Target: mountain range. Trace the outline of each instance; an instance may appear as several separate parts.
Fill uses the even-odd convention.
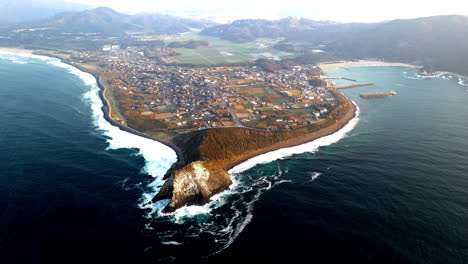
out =
[[[232,23],[213,26],[203,30],[200,34],[205,35],[215,36],[235,42],[247,42],[255,40],[257,38],[275,38],[284,37],[290,34],[306,32],[313,29],[335,24],[334,22],[326,21],[318,21],[302,18],[287,17],[279,20],[253,19],[249,19],[237,20]]]
[[[468,17],[459,15],[449,15],[411,19],[405,19],[389,21],[378,23],[338,23],[289,18],[275,21],[255,20],[244,20],[236,21],[230,24],[218,25],[204,30],[200,33],[225,39],[240,42],[244,42],[266,37],[276,38],[281,37],[285,39],[276,46],[286,51],[294,51],[304,53],[309,53],[317,47],[339,59],[365,59],[370,58],[411,63],[424,66],[427,71],[449,71],[468,75]]]
[[[20,25],[24,27],[37,28],[48,28],[53,31],[75,33],[100,33],[104,35],[120,35],[129,31],[145,32],[159,34],[171,34],[189,31],[192,28],[202,28],[215,24],[209,21],[201,20],[187,19],[168,15],[156,14],[144,14],[130,15],[121,13],[106,7],[99,7],[99,8],[77,12],[62,12],[50,18],[32,23]]]
[[[70,48],[86,45],[82,48],[98,48],[102,43],[94,41],[86,41],[81,36],[88,33],[97,34],[104,37],[117,37],[129,39],[128,33],[135,32],[154,34],[172,34],[186,32],[194,28],[202,29],[201,35],[213,36],[235,42],[248,42],[260,38],[282,38],[282,41],[276,44],[275,48],[297,54],[302,54],[302,61],[309,59],[313,62],[335,59],[379,59],[424,65],[426,71],[449,71],[468,75],[468,16],[454,15],[395,20],[378,23],[339,23],[328,21],[315,21],[310,19],[289,17],[277,20],[253,19],[244,19],[221,25],[207,20],[191,19],[159,14],[140,14],[132,15],[120,13],[109,8],[101,7],[92,10],[62,12],[45,19],[17,24],[0,29],[1,36],[0,45],[31,45],[35,47],[59,45],[68,42]],[[72,43],[67,38],[68,34],[76,35]],[[42,1],[59,1],[57,0],[38,0]],[[14,6],[21,6],[16,1]],[[21,0],[26,2],[31,0]]]

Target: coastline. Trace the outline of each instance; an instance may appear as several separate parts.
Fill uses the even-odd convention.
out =
[[[139,131],[126,126],[117,120],[113,119],[110,114],[112,110],[112,100],[106,97],[106,91],[107,87],[103,84],[101,76],[98,71],[88,68],[86,64],[77,64],[65,57],[65,58],[55,54],[50,54],[48,51],[42,52],[38,50],[29,52],[28,54],[38,55],[57,59],[64,63],[93,76],[99,89],[98,95],[102,103],[101,109],[104,119],[112,125],[126,132],[161,143],[172,149],[177,154],[177,159],[167,171],[163,179],[166,180],[163,186],[159,189],[151,202],[162,196],[169,195],[167,198],[171,197],[172,201],[179,201],[180,204],[197,204],[197,202],[192,201],[192,197],[188,194],[182,193],[184,188],[177,190],[177,197],[174,197],[173,191],[168,192],[173,186],[174,179],[172,175],[187,168],[192,168],[197,161],[195,160],[185,160],[184,156],[187,151],[170,142],[166,142],[157,138],[152,137]],[[339,119],[316,131],[297,137],[292,137],[263,148],[252,150],[235,157],[231,160],[219,160],[220,170],[216,171],[212,171],[213,175],[226,175],[225,183],[221,183],[216,189],[210,190],[211,195],[207,196],[207,202],[211,196],[228,189],[231,183],[232,175],[229,170],[257,156],[278,150],[297,146],[305,144],[338,132],[356,117],[357,107],[353,102],[341,93],[335,91],[338,97],[341,102],[348,105],[346,113]],[[21,53],[19,49],[12,50],[8,48],[8,52]],[[173,210],[181,207],[177,205],[168,210]],[[214,182],[219,184],[219,179],[215,179]]]
[[[343,95],[344,99],[349,103],[351,108],[342,119],[338,120],[335,124],[331,125],[320,130],[303,136],[302,137],[292,138],[285,141],[279,142],[275,144],[265,148],[259,149],[250,153],[243,155],[230,164],[226,165],[224,169],[228,171],[248,160],[256,156],[264,154],[281,149],[286,148],[293,147],[308,143],[323,137],[328,136],[337,132],[340,130],[356,117],[357,109],[356,105],[348,98]]]
[[[103,104],[101,109],[104,117],[106,121],[124,131],[135,135],[156,141],[174,150],[177,156],[177,163],[184,162],[183,152],[180,148],[169,142],[156,138],[150,136],[146,134],[122,124],[116,120],[113,119],[110,114],[112,111],[110,100],[105,96],[106,88],[101,81],[101,77],[99,73],[88,69],[80,65],[74,63],[68,60],[58,56],[52,54],[46,53],[41,50],[31,50],[20,48],[8,48],[0,47],[0,51],[15,53],[21,53],[31,55],[35,55],[53,58],[60,60],[61,62],[76,68],[81,71],[90,74],[94,77],[99,88],[99,96]]]
[[[77,65],[58,57],[54,57],[59,59],[63,62],[72,66],[82,71],[93,75],[99,88],[99,96],[103,104],[102,110],[104,114],[104,118],[112,125],[117,127],[126,132],[131,133],[135,135],[154,140],[169,147],[175,151],[177,156],[177,163],[184,162],[183,151],[178,147],[170,142],[165,141],[157,138],[152,137],[144,133],[124,125],[117,121],[112,118],[110,114],[112,111],[110,100],[105,96],[106,88],[101,81],[101,77],[98,73],[85,68],[79,65]]]
[[[403,67],[416,68],[420,68],[420,66],[405,63],[389,62],[382,61],[368,60],[359,60],[357,61],[341,61],[326,63],[322,63],[318,65],[323,71],[353,67],[370,66],[396,66]]]
[[[372,60],[358,60],[356,61],[340,61],[332,62],[326,63],[328,62],[318,64],[319,67],[324,71],[339,69],[352,68],[352,67],[373,66],[377,67],[380,66],[407,67],[409,68],[418,69],[423,66],[406,63],[395,62],[391,62]],[[468,79],[468,75],[463,75],[463,74],[445,71],[434,71],[436,72],[431,72],[426,75],[421,74],[417,73],[420,75],[427,78],[440,76],[441,75],[452,75],[461,78]]]
[[[57,59],[84,72],[91,74],[94,77],[99,88],[99,96],[103,104],[102,110],[104,114],[104,118],[111,124],[126,132],[162,143],[175,151],[179,160],[175,163],[185,163],[184,156],[184,151],[170,142],[155,138],[144,133],[124,125],[112,118],[110,114],[112,110],[110,100],[105,96],[106,88],[102,81],[99,73],[86,68],[61,57],[51,54],[43,52],[40,50],[31,50],[20,48],[6,48],[0,47],[0,51],[4,51],[16,53],[23,53],[44,56]],[[356,116],[356,106],[347,97],[343,96],[345,99],[352,107],[348,112],[344,118],[340,120],[335,124],[324,128],[319,131],[296,138],[292,138],[285,141],[279,142],[268,147],[264,148],[242,155],[234,161],[224,166],[224,170],[229,170],[253,157],[284,148],[292,147],[304,144],[329,135],[338,131],[346,125],[351,120]],[[335,67],[339,64],[329,64]],[[381,66],[388,66],[388,64],[384,64]],[[367,64],[373,61],[366,61]],[[339,65],[343,65],[341,62]]]
[[[32,54],[37,51],[35,50],[31,50],[18,47],[0,47],[0,51],[10,52],[15,53],[21,53]]]
[[[265,148],[259,149],[253,152],[245,154],[223,168],[227,171],[256,156],[281,149],[301,145],[332,134],[340,130],[350,121],[356,116],[356,106],[352,101],[342,94],[344,99],[350,104],[351,108],[343,118],[336,123],[330,126],[324,128],[319,131],[296,138],[292,138],[275,144]],[[111,104],[109,100],[105,95],[106,89],[105,85],[102,84],[101,77],[97,72],[87,69],[82,66],[73,63],[57,56],[45,55],[46,56],[53,57],[59,59],[63,62],[77,68],[94,76],[99,88],[100,88],[99,95],[103,103],[102,111],[106,120],[113,125],[118,127],[123,130],[132,134],[154,140],[168,146],[176,152],[178,159],[177,163],[181,163],[185,165],[188,165],[184,159],[184,151],[172,143],[156,138],[150,136],[144,133],[124,125],[112,118],[110,114],[112,110]],[[36,55],[44,55],[39,53]],[[172,171],[170,168],[168,172]]]

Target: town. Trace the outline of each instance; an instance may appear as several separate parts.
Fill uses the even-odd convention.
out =
[[[141,47],[130,47],[122,48],[117,45],[106,45],[101,52],[91,52],[73,51],[70,57],[76,63],[92,65],[107,82],[111,91],[112,99],[117,101],[118,111],[122,117],[122,123],[143,130],[163,130],[186,131],[218,127],[244,127],[269,131],[282,130],[297,130],[326,118],[337,105],[337,100],[329,90],[330,83],[321,78],[321,70],[315,65],[295,65],[274,71],[269,71],[256,64],[217,66],[184,66],[168,64],[160,61],[165,57],[171,56],[172,50],[167,48],[154,51],[148,56],[149,51]],[[154,59],[155,53],[159,59]]]

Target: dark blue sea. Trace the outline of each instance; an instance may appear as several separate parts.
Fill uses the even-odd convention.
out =
[[[452,74],[423,79],[413,69],[401,67],[360,67],[328,71],[330,77],[346,77],[377,85],[343,90],[359,107],[359,116],[343,129],[335,134],[295,148],[281,150],[251,160],[230,171],[235,183],[230,190],[218,196],[207,206],[183,208],[174,214],[164,215],[160,211],[168,201],[164,201],[152,207],[141,207],[161,187],[163,173],[176,159],[175,153],[165,145],[121,131],[104,120],[95,80],[91,76],[50,58],[1,53],[0,61],[0,263],[142,263],[312,263],[468,263],[468,82]],[[393,97],[368,99],[359,98],[359,93],[395,90],[398,94]],[[338,84],[349,84],[348,80],[337,80]]]

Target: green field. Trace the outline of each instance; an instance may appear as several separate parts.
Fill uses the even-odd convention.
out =
[[[293,57],[295,54],[280,51],[272,48],[277,42],[281,41],[281,39],[258,39],[254,42],[242,43],[236,43],[214,37],[199,35],[198,32],[193,31],[185,33],[160,37],[160,39],[165,41],[168,44],[174,41],[201,40],[207,40],[213,43],[210,47],[196,49],[176,48],[175,50],[182,55],[174,57],[172,62],[179,63],[204,64],[236,63],[237,62],[253,61],[259,58],[264,58],[281,59]]]

